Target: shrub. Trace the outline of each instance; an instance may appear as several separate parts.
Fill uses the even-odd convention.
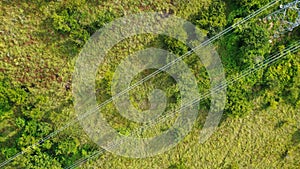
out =
[[[17,153],[19,151],[15,148],[5,148],[1,150],[1,153],[7,158],[11,157]]]
[[[14,85],[10,83],[10,79],[6,78],[0,77],[0,115],[1,119],[5,118],[6,116],[12,112],[15,106],[19,106],[23,104],[27,96],[27,93],[21,88],[13,86]]]
[[[96,18],[93,22],[89,24],[85,24],[84,22],[87,18],[88,13],[80,10],[80,5],[77,4],[79,3],[72,4],[71,2],[71,4],[63,6],[54,12],[50,18],[52,22],[52,26],[54,30],[61,34],[67,35],[73,43],[74,42],[78,47],[82,47],[92,34],[97,30],[101,28],[104,24],[109,22],[113,20],[115,16],[112,12],[108,11],[102,12],[97,14]]]
[[[201,28],[206,30],[209,31],[208,36],[209,37],[210,37],[220,32],[225,26],[227,24],[225,12],[225,3],[219,0],[215,0],[217,1],[213,1],[208,8],[204,7],[202,8],[196,16],[194,16],[193,22],[198,26]]]

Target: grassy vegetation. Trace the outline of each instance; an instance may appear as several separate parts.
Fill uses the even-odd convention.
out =
[[[94,167],[107,168],[173,168],[180,168],[180,166],[184,168],[299,168],[299,162],[299,137],[299,111],[295,110],[290,106],[282,103],[277,109],[268,109],[262,110],[260,105],[255,106],[252,113],[242,118],[229,118],[222,122],[222,123],[212,137],[208,141],[203,144],[199,144],[199,130],[193,130],[186,139],[173,149],[161,155],[145,159],[133,159],[116,156],[108,153],[84,165],[84,168]],[[261,97],[255,101],[262,102]]]
[[[16,1],[1,0],[0,9],[0,146],[0,163],[63,126],[76,116],[73,108],[72,85],[72,74],[78,54],[91,35],[107,23],[119,17],[141,12],[159,11],[163,14],[173,14],[192,22],[209,38],[266,4],[269,0],[234,1],[220,0],[188,0],[147,1],[141,2],[132,0],[116,1],[74,0],[29,2],[24,0]],[[84,164],[82,168],[277,168],[299,168],[300,154],[300,61],[299,52],[288,56],[273,65],[268,66],[228,87],[227,102],[222,122],[211,138],[203,144],[199,144],[199,133],[209,109],[210,100],[202,101],[198,120],[192,132],[174,148],[164,154],[144,159],[134,159],[117,156],[108,152],[103,153],[99,157]],[[300,38],[299,27],[270,43],[269,40],[275,32],[270,26],[257,20],[250,20],[246,25],[239,27],[233,32],[223,37],[214,44],[220,55],[227,77],[238,75],[241,71],[258,63],[276,51],[280,51]],[[64,168],[99,149],[89,138],[79,124],[75,124],[39,146],[26,150],[26,154],[17,158],[5,167],[9,168]],[[97,91],[97,101],[101,103],[111,97],[110,87],[113,73],[121,60],[137,51],[151,47],[162,48],[171,51],[179,57],[189,50],[184,44],[168,37],[145,34],[127,38],[111,49],[98,72],[96,81]],[[142,110],[149,108],[147,96],[152,89],[164,83],[162,90],[166,91],[168,100],[167,111],[179,109],[180,97],[177,85],[168,74],[163,73],[131,91],[131,99],[135,107]],[[120,116],[113,104],[109,104],[101,111],[116,130],[125,135],[140,125],[127,120]],[[202,93],[210,89],[209,78],[198,56],[193,55],[184,60],[191,69],[197,79],[199,91]],[[137,81],[150,74],[153,70],[141,72],[133,81]],[[161,132],[169,127],[163,124],[154,132]],[[187,42],[189,37],[182,32]],[[177,31],[183,31],[179,27]]]

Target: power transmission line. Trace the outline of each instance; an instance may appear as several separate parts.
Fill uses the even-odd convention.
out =
[[[291,53],[297,52],[300,48],[300,41],[298,41],[298,42],[292,45],[281,52],[278,52],[262,62],[257,64],[253,67],[250,67],[245,70],[238,76],[230,78],[227,82],[222,84],[217,87],[212,89],[212,92],[217,92],[225,88],[229,85],[231,85],[250,74],[266,66],[271,64]],[[210,92],[206,92],[203,96],[183,105],[185,105],[179,109],[173,112],[167,114],[166,116],[159,118],[159,120],[154,123],[154,122],[149,123],[146,125],[133,131],[132,133],[138,133],[139,131],[150,127],[151,125],[163,122],[170,118],[174,117],[175,114],[179,112],[183,109],[197,103],[199,103],[210,96],[211,92],[210,90]],[[66,168],[67,169],[72,169],[79,165],[80,165],[84,163],[90,159],[100,155],[106,151],[103,149],[98,151],[93,152],[90,156],[83,158],[77,161],[71,165]],[[111,148],[118,145],[112,144],[108,147]]]
[[[24,154],[35,147],[40,145],[44,143],[45,141],[50,139],[55,136],[62,131],[78,122],[79,121],[85,118],[91,114],[102,108],[106,105],[111,102],[116,98],[126,93],[134,88],[139,85],[160,73],[184,58],[190,56],[194,51],[202,48],[212,43],[216,40],[228,33],[234,29],[238,26],[243,24],[247,22],[249,20],[260,14],[267,9],[276,4],[279,0],[273,0],[273,1],[269,3],[263,7],[249,15],[240,21],[227,28],[218,34],[200,44],[200,45],[196,47],[180,57],[170,62],[166,65],[139,81],[125,90],[117,94],[113,97],[107,100],[99,105],[94,109],[85,113],[83,114],[85,115],[73,119],[65,125],[57,130],[51,133],[34,144],[31,145],[26,148],[22,151],[16,154],[0,164],[0,167],[3,167],[11,162],[16,158]]]

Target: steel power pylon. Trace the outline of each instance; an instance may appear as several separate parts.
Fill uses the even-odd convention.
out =
[[[294,1],[284,5],[280,5],[280,9],[270,14],[266,17],[265,16],[264,21],[266,21],[271,24],[272,28],[274,25],[274,24],[279,22],[279,28],[275,28],[278,29],[275,31],[274,38],[276,38],[280,36],[282,34],[293,31],[294,29],[300,25],[300,1],[298,0],[296,0]],[[290,13],[293,12],[295,15],[293,19],[289,18],[292,17],[287,14]]]

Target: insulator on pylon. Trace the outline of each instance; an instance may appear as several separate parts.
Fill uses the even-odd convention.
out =
[[[293,31],[293,27],[291,25],[289,28],[288,26],[288,31]]]
[[[270,20],[273,18],[270,16],[268,16],[267,19]]]

